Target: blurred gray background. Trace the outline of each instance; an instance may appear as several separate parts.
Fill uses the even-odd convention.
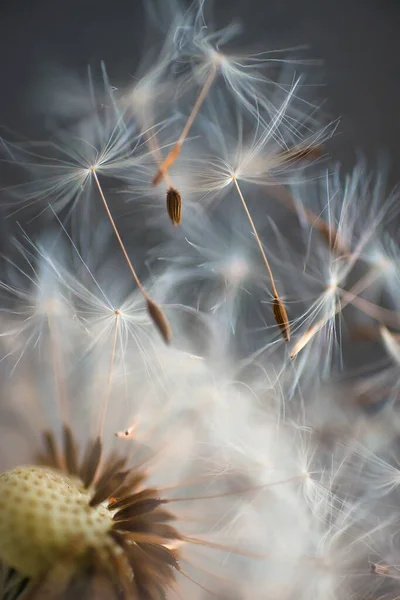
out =
[[[328,99],[323,108],[331,118],[342,117],[338,133],[330,145],[332,155],[350,167],[358,151],[365,153],[373,165],[378,156],[386,154],[391,160],[391,183],[397,183],[397,164],[399,157],[400,120],[398,116],[400,102],[400,0],[214,0],[212,4],[217,26],[226,24],[235,19],[243,21],[245,34],[241,41],[266,48],[308,45],[304,57],[323,60],[323,67],[316,67],[325,86],[318,92],[320,97]],[[113,82],[125,82],[134,77],[146,36],[144,0],[2,0],[0,7],[0,70],[2,77],[0,100],[0,123],[27,135],[35,133],[35,121],[30,110],[30,95],[36,79],[42,77],[46,70],[55,66],[85,74],[88,63],[96,68],[103,59]]]

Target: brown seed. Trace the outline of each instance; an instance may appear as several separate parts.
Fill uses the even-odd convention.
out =
[[[177,158],[180,152],[181,148],[181,144],[177,143],[172,149],[162,163],[159,168],[152,182],[153,186],[157,186],[161,182],[163,178],[167,176],[169,168],[173,165]]]
[[[161,309],[154,301],[148,297],[146,298],[147,306],[147,310],[150,317],[162,336],[166,344],[169,345],[171,341],[172,337],[172,332],[169,324],[164,314]]]
[[[286,310],[282,301],[278,296],[274,296],[273,305],[273,311],[275,319],[280,329],[282,337],[286,343],[290,341],[290,328],[288,316]]]
[[[134,493],[129,495],[125,497],[121,500],[115,500],[112,505],[112,510],[120,510],[132,505],[133,504],[146,498],[154,497],[158,495],[157,489],[151,488],[146,488],[141,491],[134,491]],[[146,476],[143,472],[136,475],[136,484],[134,484],[133,489],[136,490],[142,483]]]
[[[146,498],[119,511],[114,515],[113,520],[118,521],[134,520],[135,518],[148,513],[151,513],[166,501],[159,498]]]
[[[167,190],[166,201],[167,211],[173,225],[177,226],[181,223],[182,211],[182,200],[180,194],[175,188],[171,187]]]

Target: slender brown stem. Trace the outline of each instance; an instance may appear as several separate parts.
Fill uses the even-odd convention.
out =
[[[148,295],[143,286],[131,262],[118,230],[110,210],[106,199],[101,186],[95,169],[92,169],[92,173],[95,181],[106,212],[115,234],[125,258],[127,263],[136,283],[147,300]]]
[[[149,134],[142,131],[142,135],[144,135],[146,139],[146,142],[155,161],[159,166],[159,172],[162,168],[163,162],[163,157],[161,151],[156,134],[152,136],[148,135]],[[173,187],[171,179],[167,171],[165,171],[163,176],[168,187]]]
[[[174,164],[180,153],[182,146],[199,111],[201,106],[209,91],[213,82],[217,72],[217,68],[216,64],[213,64],[200,92],[193,106],[192,110],[180,135],[177,141],[167,156],[161,164],[153,180],[153,185],[158,185],[167,174],[170,167]]]
[[[270,280],[273,294],[277,298],[278,294],[276,287],[273,274],[268,260],[267,258],[257,231],[246,202],[244,198],[236,178],[234,176],[233,180],[237,190],[248,219],[250,223],[253,232],[258,246],[261,254],[269,275]]]
[[[105,209],[110,222],[133,277],[142,294],[146,301],[147,310],[148,314],[164,340],[166,344],[170,343],[172,336],[172,332],[169,323],[160,307],[154,302],[146,291],[139,278],[131,262],[110,210],[96,172],[94,168],[92,168],[92,173]]]
[[[217,69],[215,62],[211,68],[207,78],[194,105],[187,121],[176,143],[181,146],[185,139],[203,102],[207,95],[210,89],[216,75]]]
[[[233,177],[233,179],[244,209],[251,226],[261,254],[269,275],[273,294],[273,298],[272,307],[275,320],[280,330],[281,335],[285,342],[289,342],[291,335],[289,319],[283,302],[278,293],[275,283],[273,274],[268,260],[266,256],[260,239],[246,202],[237,181],[236,177]]]

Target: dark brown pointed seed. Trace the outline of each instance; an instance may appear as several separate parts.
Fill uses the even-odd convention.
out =
[[[89,488],[92,483],[98,469],[101,457],[102,450],[102,446],[101,442],[100,437],[98,437],[90,443],[87,448],[80,470],[79,474],[81,479],[84,484],[85,488]]]
[[[146,474],[142,472],[137,473],[132,473],[128,479],[124,481],[124,485],[118,491],[117,496],[121,499],[119,500],[116,499],[108,505],[108,510],[118,510],[126,507],[132,504],[132,499],[138,496],[144,492],[135,493],[136,488],[141,485],[146,478]]]
[[[168,585],[168,581],[173,582],[175,575],[173,570],[181,570],[174,552],[160,545],[140,542],[136,545],[135,552],[131,554],[130,558],[134,565],[140,561],[148,565],[147,570],[156,574],[156,578],[161,582]]]
[[[150,519],[152,523],[158,523],[163,522],[165,523],[169,521],[175,521],[177,518],[174,514],[166,510],[162,509],[157,509],[145,518]]]
[[[152,533],[156,535],[167,539],[171,539],[180,540],[181,536],[176,529],[176,528],[166,523],[162,522],[163,523],[155,523],[152,529]]]
[[[69,474],[74,475],[78,475],[79,471],[78,462],[78,454],[77,449],[73,435],[70,427],[65,425],[63,428],[64,448],[66,465],[66,468]]]
[[[129,535],[120,533],[116,530],[109,533],[116,543],[121,546],[128,560],[133,572],[133,581],[138,600],[166,600],[166,590],[173,585],[175,578],[174,571],[179,569],[175,552],[166,548],[158,543],[153,541],[132,543],[129,539]]]
[[[147,532],[147,531],[144,532],[147,538],[147,534],[149,543],[155,538],[153,537],[160,538],[167,540],[177,540],[181,539],[181,537],[176,529],[172,526],[163,522],[161,523],[154,523],[151,528],[151,531]],[[143,532],[137,532],[137,525],[134,519],[132,520],[122,521],[118,521],[113,524],[112,529],[119,531],[122,531],[142,533]]]
[[[164,314],[161,309],[151,298],[147,297],[146,299],[147,305],[147,310],[150,317],[160,333],[165,343],[168,345],[170,344],[172,337],[172,332],[169,324]]]
[[[138,481],[142,482],[146,477],[141,473],[138,474],[132,473],[123,481],[123,484],[115,490],[114,497],[122,499],[132,495],[138,486]]]
[[[162,504],[166,501],[161,499],[155,498],[148,498],[137,502],[132,505],[121,510],[116,513],[113,518],[114,521],[122,521],[132,519],[138,517],[147,513],[151,513]]]
[[[162,546],[156,544],[148,543],[138,543],[139,548],[155,561],[158,562],[163,563],[180,571],[180,569],[176,555],[174,551]]]
[[[93,507],[108,499],[113,496],[116,492],[122,485],[128,474],[128,471],[119,471],[112,476],[108,479],[104,481],[103,485],[96,486],[96,491],[89,503],[90,506]]]
[[[176,518],[172,514],[167,511],[155,509],[153,512],[138,516],[135,516],[129,519],[129,531],[133,533],[145,533],[150,534],[154,533],[154,528],[156,524],[165,523],[176,520]],[[124,522],[122,525],[122,530],[124,527]],[[120,523],[122,521],[117,521]]]
[[[114,583],[119,592],[117,598],[123,600],[139,600],[135,592],[135,588],[132,584],[131,572],[127,569],[128,563],[127,557],[123,554],[121,555],[117,555],[113,552],[109,552],[109,561],[113,568],[112,568],[111,572],[113,576]],[[93,598],[98,598],[97,594],[90,597]],[[122,597],[120,596],[122,591]]]
[[[113,491],[122,483],[128,472],[126,471],[121,471],[126,462],[126,458],[118,458],[112,457],[106,462],[105,468],[96,485],[96,490],[89,504],[94,507],[113,495]],[[116,478],[121,474],[119,481],[117,483]]]
[[[113,476],[124,468],[126,463],[126,458],[119,456],[116,454],[112,454],[106,461],[103,468],[101,475],[96,483],[96,487],[101,487],[105,483],[110,480]]]
[[[165,523],[177,520],[176,519],[176,516],[168,511],[160,508],[156,508],[153,512],[138,516],[137,519],[135,516],[135,521],[137,521],[139,526],[139,521],[144,522],[145,519],[151,528],[155,523]]]
[[[126,547],[127,542],[125,534],[116,530],[110,530],[108,534],[124,551]]]
[[[286,310],[282,301],[278,296],[274,296],[273,303],[273,311],[275,319],[281,331],[281,335],[285,342],[290,342],[290,328],[288,316]]]
[[[141,491],[127,496],[118,501],[109,504],[108,509],[115,510],[120,510],[131,506],[140,501],[144,499],[153,498],[159,494],[158,490],[150,488],[147,488]],[[138,473],[140,474],[135,474],[135,478],[138,486],[146,477],[144,473]]]
[[[171,221],[176,228],[181,222],[182,214],[182,201],[180,193],[175,188],[171,187],[167,190],[166,201],[167,211]]]

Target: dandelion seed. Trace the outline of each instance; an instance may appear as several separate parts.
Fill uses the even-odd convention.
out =
[[[150,298],[139,278],[132,264],[109,208],[107,201],[105,197],[97,175],[95,171],[92,172],[108,217],[118,241],[130,270],[137,285],[144,297],[146,302],[149,315],[164,339],[165,343],[169,344],[172,337],[172,332],[168,322],[160,307]]]
[[[167,192],[166,200],[167,210],[169,216],[173,225],[177,226],[181,223],[182,211],[182,201],[180,193],[174,188],[170,187]]]
[[[357,282],[349,292],[340,291],[340,293],[344,299],[340,301],[335,299],[335,306],[333,306],[330,314],[328,313],[324,318],[319,320],[302,335],[296,343],[292,350],[290,357],[291,359],[295,358],[298,354],[331,319],[335,318],[336,315],[342,312],[345,307],[350,304],[358,304],[358,295],[362,293],[377,278],[377,273],[371,272]],[[366,311],[370,316],[374,313],[361,303],[360,309]],[[330,290],[328,287],[328,292],[336,291],[337,285],[333,283]],[[378,315],[374,316],[379,319]]]
[[[268,272],[272,288],[274,298],[273,303],[273,310],[274,316],[279,327],[283,338],[287,343],[290,339],[290,327],[287,313],[283,303],[279,296],[277,291],[273,274],[268,260],[265,254],[261,241],[243,195],[236,178],[234,178],[234,182],[243,206],[253,231],[261,254]]]
[[[290,328],[288,316],[286,310],[282,301],[278,296],[274,296],[273,303],[273,312],[277,323],[281,331],[282,336],[286,343],[290,341]]]
[[[166,344],[170,344],[172,337],[172,332],[169,324],[164,314],[161,309],[151,298],[147,297],[146,300],[147,310],[150,317],[160,333]]]

